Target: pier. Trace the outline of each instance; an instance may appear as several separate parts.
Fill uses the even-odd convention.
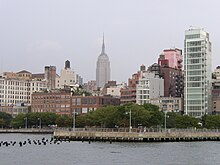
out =
[[[0,129],[0,133],[24,133],[28,134],[26,133],[37,134],[53,134],[54,132],[54,130],[52,129],[40,129],[32,128],[28,128],[26,129]]]
[[[122,132],[109,129],[107,131],[99,130],[77,130],[73,131],[57,130],[54,131],[54,138],[58,140],[79,141],[86,141],[91,142],[95,141],[112,142],[180,142],[201,141],[220,141],[220,131],[216,130],[173,130],[161,131],[137,132],[139,131],[131,132]]]

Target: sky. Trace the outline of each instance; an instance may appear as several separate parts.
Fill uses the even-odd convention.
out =
[[[107,55],[109,56],[111,68],[111,80],[115,80],[119,83],[126,82],[131,75],[139,70],[140,65],[145,64],[147,67],[156,62],[163,50],[175,47],[183,50],[185,31],[192,26],[202,28],[210,34],[210,40],[212,43],[212,67],[213,69],[220,64],[220,27],[219,18],[220,12],[219,8],[220,4],[220,0],[186,0],[182,1],[178,0],[0,0],[0,72],[17,72],[22,70],[26,70],[33,73],[44,73],[44,66],[56,66],[58,75],[63,68],[66,60],[71,61],[71,67],[75,72],[83,77],[84,81],[95,80],[97,59],[101,51],[103,32],[105,36],[105,46]]]

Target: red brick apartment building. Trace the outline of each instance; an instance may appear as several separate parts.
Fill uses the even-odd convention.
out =
[[[57,114],[64,115],[71,115],[72,113],[72,101],[71,94],[66,92],[58,92],[60,93],[54,92],[44,93],[38,92],[40,93],[33,93],[32,95],[32,99],[31,108],[32,112],[53,112]]]
[[[106,105],[120,105],[120,99],[111,97],[112,96],[85,96],[77,95],[71,96],[70,92],[65,92],[61,92],[37,93],[32,94],[32,112],[53,112],[57,114],[64,115],[72,115],[73,111],[79,114],[84,114],[97,109]]]

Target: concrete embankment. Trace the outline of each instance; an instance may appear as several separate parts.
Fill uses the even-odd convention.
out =
[[[82,141],[99,141],[120,142],[172,142],[191,141],[220,141],[220,132],[147,132],[143,133],[131,132],[100,132],[80,131],[62,131],[56,130],[54,133],[54,138],[60,140]]]

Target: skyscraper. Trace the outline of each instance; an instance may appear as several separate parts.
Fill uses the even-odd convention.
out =
[[[104,87],[105,83],[107,83],[110,79],[110,62],[108,57],[106,53],[105,52],[104,35],[103,36],[103,41],[101,54],[99,56],[97,61],[96,74],[96,79],[97,87],[102,87],[100,88]]]
[[[209,40],[209,34],[202,29],[192,28],[185,31],[184,52],[184,81],[185,85],[184,90],[184,113],[191,116],[200,117],[206,114],[211,111],[211,43]]]

